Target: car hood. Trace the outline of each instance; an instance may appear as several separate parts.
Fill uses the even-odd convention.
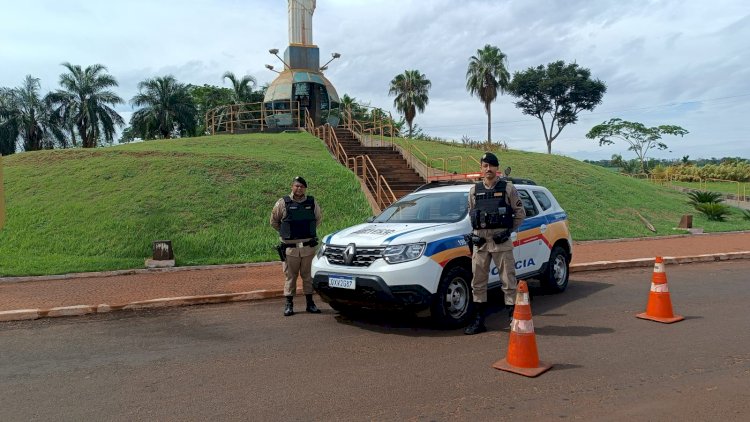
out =
[[[446,225],[456,224],[454,223],[366,223],[347,228],[327,236],[324,239],[324,244],[343,245],[354,243],[359,246],[379,246],[391,244],[403,244],[424,241],[434,232],[439,229],[442,232]]]

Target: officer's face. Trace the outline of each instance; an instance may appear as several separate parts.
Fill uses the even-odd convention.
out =
[[[498,166],[493,166],[488,163],[482,161],[481,166],[481,171],[483,175],[486,179],[494,179],[498,172]]]
[[[305,195],[306,189],[306,187],[300,183],[296,182],[295,181],[292,185],[292,191],[294,195],[299,197]]]

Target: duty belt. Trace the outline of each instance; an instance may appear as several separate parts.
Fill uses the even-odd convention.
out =
[[[287,247],[292,247],[301,248],[307,246],[316,246],[318,242],[314,239],[312,239],[305,242],[288,243],[284,242],[283,244]]]

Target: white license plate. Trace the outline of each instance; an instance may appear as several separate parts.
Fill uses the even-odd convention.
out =
[[[355,290],[356,286],[354,277],[350,276],[336,275],[330,275],[328,283],[330,287],[349,289]]]

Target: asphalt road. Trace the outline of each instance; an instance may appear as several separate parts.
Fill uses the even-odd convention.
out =
[[[284,319],[282,301],[276,300],[0,323],[0,421],[63,420],[500,420],[750,420],[750,335],[748,310],[750,261],[666,267],[674,311],[687,319],[672,326],[638,319],[634,315],[645,310],[651,278],[651,268],[575,274],[567,291],[560,295],[535,295],[532,308],[540,359],[554,364],[554,369],[533,379],[492,369],[491,364],[505,356],[508,336],[504,318],[498,311],[488,318],[489,333],[466,337],[461,330],[442,331],[431,327],[427,319],[399,315],[342,317],[323,304],[323,315],[299,314]]]

